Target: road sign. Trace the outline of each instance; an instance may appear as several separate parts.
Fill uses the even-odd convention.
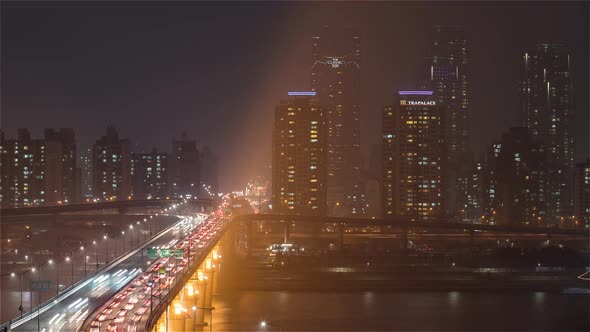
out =
[[[39,280],[37,281],[31,281],[31,291],[48,291],[51,287],[51,281],[49,280]]]
[[[169,249],[160,249],[160,253],[162,257],[170,257],[171,255],[171,250]]]
[[[155,248],[148,248],[147,251],[147,257],[151,259],[155,259],[158,258],[158,250]]]
[[[183,259],[183,253],[184,253],[183,249],[174,249],[174,258],[177,259]]]

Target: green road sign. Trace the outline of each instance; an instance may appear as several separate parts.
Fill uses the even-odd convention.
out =
[[[184,253],[183,249],[174,249],[174,258],[177,259],[183,259],[183,253]]]
[[[147,251],[147,257],[151,259],[157,259],[159,255],[158,254],[158,250],[155,248],[148,248]]]
[[[160,253],[162,257],[170,257],[171,255],[171,250],[169,249],[160,249]]]

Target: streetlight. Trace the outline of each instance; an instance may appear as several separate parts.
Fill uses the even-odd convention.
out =
[[[125,253],[125,239],[126,241],[125,232],[123,231],[121,231],[123,243],[123,253]]]
[[[108,238],[105,234],[103,237],[103,238],[105,241],[105,265],[108,265]]]
[[[59,295],[59,269],[57,261],[55,261],[56,269],[56,295]],[[55,262],[51,259],[49,259],[48,264],[52,265]]]
[[[93,241],[93,244],[95,248],[95,254],[96,270],[94,271],[97,271],[99,266],[97,252],[98,248],[97,243],[96,241]]]
[[[71,265],[71,285],[75,284],[74,283],[74,268],[73,259],[70,259],[70,257],[66,257],[65,260],[65,261],[70,263]]]
[[[130,233],[130,244],[132,248],[133,246],[133,234],[132,229],[133,231],[133,225],[129,225],[129,229],[131,230]]]

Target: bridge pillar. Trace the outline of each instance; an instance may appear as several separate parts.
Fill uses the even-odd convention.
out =
[[[168,331],[173,332],[180,332],[185,331],[185,316],[186,314],[180,300],[174,300],[171,304],[169,311],[168,318]]]
[[[407,227],[403,227],[401,230],[400,238],[401,238],[400,248],[402,252],[403,255],[407,255],[408,249],[408,229]]]
[[[197,298],[198,294],[197,293],[196,280],[191,279],[186,284],[182,294],[182,306],[189,311],[186,312],[191,314],[186,317],[185,324],[185,329],[188,331],[194,331],[196,322],[196,314],[197,316],[196,310],[191,309],[197,305]]]
[[[338,224],[338,246],[339,250],[343,250],[344,246],[344,225],[345,224],[342,223]]]
[[[253,223],[250,219],[248,222],[247,220],[247,257],[251,257],[252,255],[252,249],[254,242],[254,238],[253,240],[254,234],[254,228]]]
[[[205,269],[205,275],[207,278],[207,283],[205,301],[205,306],[207,307],[211,307],[212,305],[213,289],[215,274],[215,272],[212,266],[212,263],[210,259],[208,259],[209,261],[205,264],[210,266],[209,267]]]
[[[292,224],[288,221],[285,221],[284,224],[284,236],[283,243],[290,243],[290,224]]]
[[[206,307],[205,303],[205,299],[207,294],[207,281],[203,279],[199,279],[197,282],[197,292],[198,290],[197,299],[197,305],[199,308]],[[197,309],[196,316],[196,326],[203,326],[204,324],[204,309]]]

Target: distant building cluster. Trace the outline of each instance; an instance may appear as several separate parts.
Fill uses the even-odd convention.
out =
[[[307,91],[294,91],[276,107],[273,133],[272,212],[320,215],[380,217],[388,219],[421,221],[452,220],[472,223],[587,226],[590,221],[589,184],[590,180],[588,161],[575,165],[572,60],[569,52],[564,45],[540,44],[523,54],[520,108],[522,126],[508,129],[499,139],[491,143],[484,154],[476,158],[470,147],[471,82],[469,41],[461,27],[434,27],[429,52],[416,78],[416,84],[394,94],[392,103],[384,106],[382,112],[382,142],[372,148],[368,166],[363,168],[360,153],[360,80],[361,58],[360,37],[354,33],[326,28],[312,39],[311,89]]]
[[[74,130],[69,128],[57,130],[46,129],[43,139],[32,139],[28,129],[19,129],[16,138],[6,138],[2,131],[0,150],[0,199],[2,208],[19,207],[46,206],[99,201],[138,199],[160,199],[172,197],[209,197],[218,191],[217,176],[218,158],[207,146],[199,151],[195,140],[189,140],[184,133],[180,140],[172,141],[172,153],[159,152],[155,149],[146,153],[133,153],[130,140],[120,138],[115,128],[107,128],[105,136],[100,138],[78,158]]]

